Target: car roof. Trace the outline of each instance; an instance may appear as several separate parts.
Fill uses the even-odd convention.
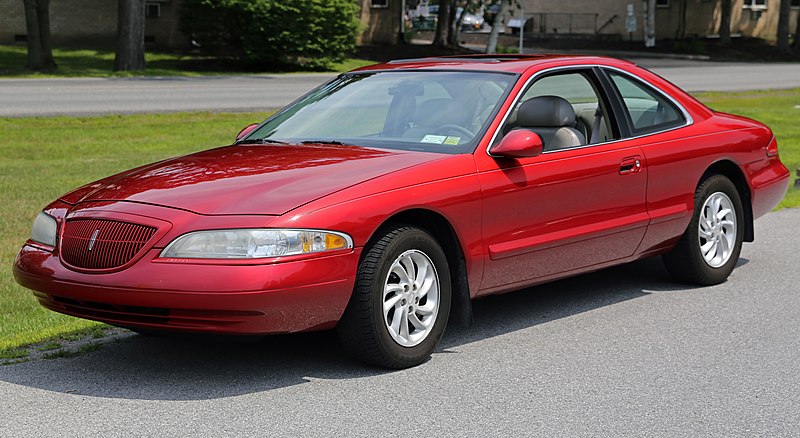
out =
[[[515,73],[522,73],[532,68],[559,65],[577,65],[575,64],[623,67],[633,67],[633,63],[619,59],[597,56],[552,54],[533,54],[529,55],[507,54],[477,54],[475,55],[461,55],[395,60],[360,68],[353,71],[400,70],[442,70],[489,71]]]

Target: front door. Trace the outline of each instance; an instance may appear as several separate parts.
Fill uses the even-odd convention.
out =
[[[486,294],[520,287],[555,276],[579,271],[633,255],[642,239],[648,223],[645,198],[646,194],[647,170],[640,148],[618,140],[619,134],[599,83],[591,70],[561,70],[549,75],[542,75],[525,90],[498,136],[512,129],[529,129],[545,137],[544,153],[536,157],[515,159],[490,157],[485,151],[476,151],[476,161],[484,199],[482,224],[486,258],[485,270],[480,293]],[[575,121],[570,120],[562,126],[520,126],[520,122],[535,123],[532,117],[516,119],[516,112],[526,100],[547,95],[546,100],[565,99],[575,112]],[[555,125],[557,121],[542,120],[542,125]],[[554,130],[567,129],[554,136]]]

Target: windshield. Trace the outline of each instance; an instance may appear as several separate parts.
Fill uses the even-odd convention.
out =
[[[355,145],[382,148],[451,153],[471,153],[488,125],[514,80],[514,75],[486,72],[390,71],[345,74],[309,93],[271,118],[241,141],[249,143],[291,143],[312,142]]]

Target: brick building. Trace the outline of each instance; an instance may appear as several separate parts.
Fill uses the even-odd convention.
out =
[[[534,33],[551,35],[560,33],[597,34],[643,40],[644,4],[643,0],[575,0],[571,1],[537,0],[523,0],[525,4],[525,17],[532,17],[526,25]],[[720,0],[656,0],[656,39],[674,39],[680,37],[702,37],[718,34],[720,18]],[[733,0],[731,30],[733,34],[774,40],[776,36],[780,0]],[[797,15],[800,11],[800,0],[792,0],[792,10],[790,18],[790,30],[795,33]],[[631,33],[626,26],[630,8],[635,18],[635,31]],[[519,9],[514,12],[518,18]]]
[[[111,48],[115,45],[117,19],[116,12],[117,1],[112,0],[51,0],[50,8],[51,35],[54,46],[74,46],[104,48]],[[178,11],[181,0],[147,0],[146,5],[146,21],[145,36],[147,47],[160,49],[183,48],[188,46],[188,39],[178,30]],[[24,43],[26,32],[24,9],[22,0],[0,0],[0,44]]]
[[[526,27],[535,34],[596,34],[641,40],[644,18],[643,2],[639,0],[574,0],[569,2],[549,0],[523,0],[525,4],[526,17],[531,17]],[[53,44],[59,46],[114,47],[116,32],[116,0],[51,0],[50,13]],[[658,39],[714,35],[718,33],[720,17],[720,0],[656,0],[656,35]],[[360,7],[359,18],[363,27],[359,40],[360,44],[396,44],[400,38],[404,9],[416,6],[417,0],[357,0]],[[178,30],[180,0],[146,0],[146,42],[149,49],[181,49],[189,46],[189,39]],[[733,0],[732,33],[767,39],[775,39],[780,0]],[[23,43],[26,35],[23,4],[22,0],[0,0],[0,44]],[[800,0],[792,0],[790,23],[791,32],[795,32],[797,16],[800,11]],[[636,21],[635,32],[629,33],[625,27],[630,6]]]
[[[362,24],[362,32],[359,38],[359,44],[395,44],[399,42],[404,10],[406,2],[401,0],[358,0],[360,8],[359,18]]]
[[[116,32],[116,0],[51,0],[50,9],[52,43],[57,46],[71,46],[109,48],[114,47]],[[393,44],[398,42],[403,9],[401,0],[358,0],[360,8],[359,17],[364,27],[359,39],[359,43]],[[148,48],[159,49],[179,49],[188,47],[189,39],[179,31],[179,12],[181,0],[147,0],[146,5],[146,24],[145,37]],[[22,0],[0,0],[0,44],[24,43],[26,32],[24,10]]]

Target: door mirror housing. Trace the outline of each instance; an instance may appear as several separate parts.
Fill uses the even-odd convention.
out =
[[[235,141],[239,141],[240,140],[246,136],[256,128],[259,124],[258,123],[254,123],[247,126],[240,131],[237,135]]]
[[[490,150],[491,155],[510,158],[517,158],[534,157],[540,155],[543,150],[543,143],[541,137],[535,132],[524,129],[520,129],[511,131],[503,137],[499,144]]]

